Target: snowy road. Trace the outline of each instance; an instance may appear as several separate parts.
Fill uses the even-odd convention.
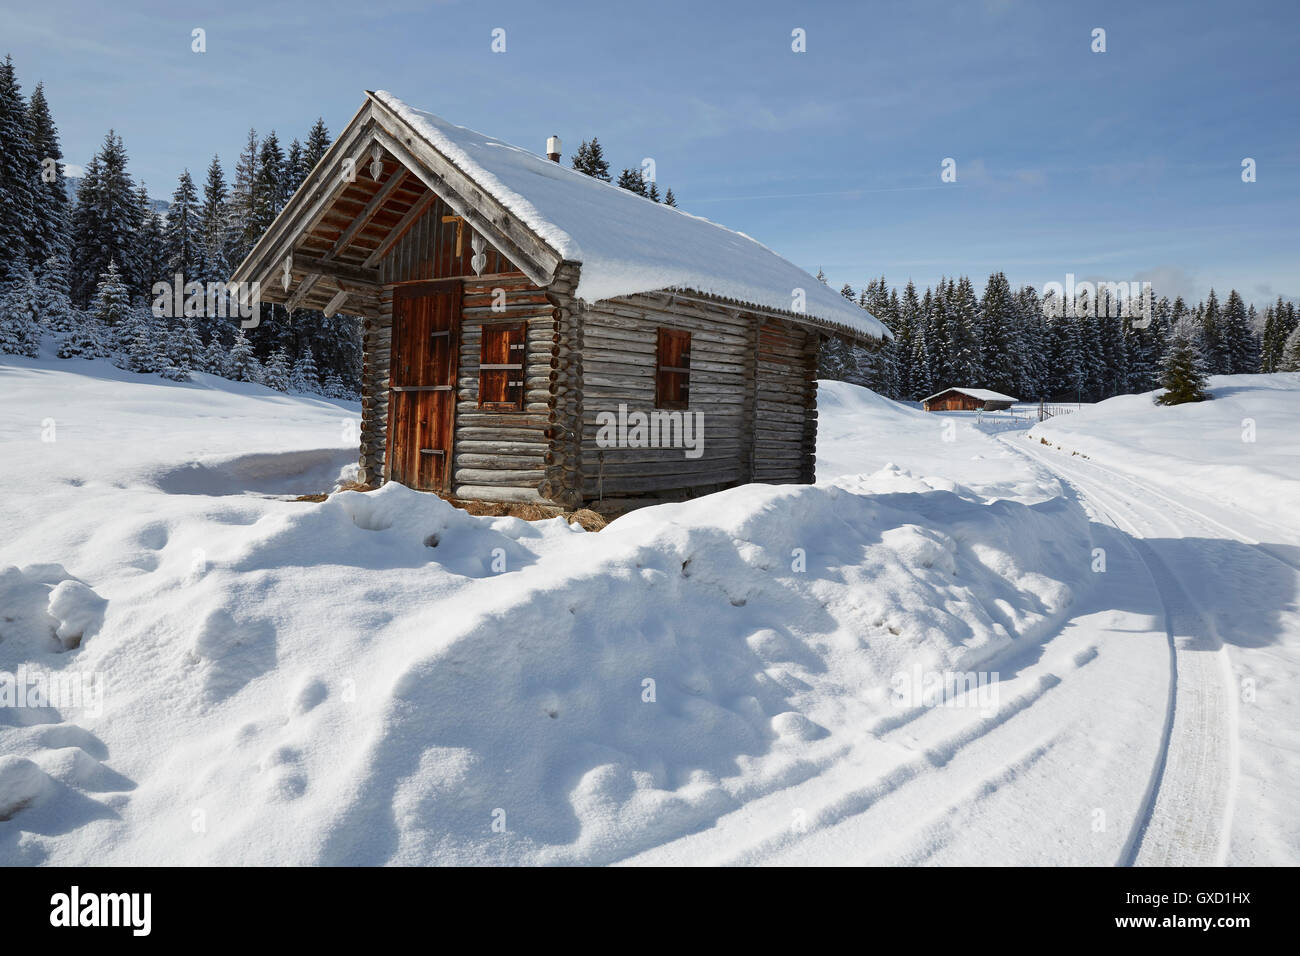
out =
[[[1165,733],[1165,750],[1152,801],[1131,862],[1136,865],[1219,865],[1229,861],[1242,729],[1238,713],[1239,697],[1249,698],[1251,657],[1266,643],[1295,647],[1295,617],[1278,614],[1282,632],[1270,635],[1243,609],[1243,600],[1260,606],[1293,607],[1300,568],[1287,553],[1293,546],[1261,542],[1255,535],[1268,535],[1251,517],[1210,501],[1191,501],[1176,492],[1162,490],[1117,469],[1011,436],[1003,440],[1067,482],[1092,513],[1127,535],[1163,604],[1174,678]],[[1244,578],[1251,584],[1250,592],[1236,585]]]

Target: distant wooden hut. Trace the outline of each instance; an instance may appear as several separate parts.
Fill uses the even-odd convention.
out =
[[[816,427],[816,360],[820,342],[832,335],[875,349],[890,334],[872,316],[752,239],[559,165],[559,140],[548,143],[548,159],[413,109],[389,93],[373,92],[234,274],[233,281],[260,284],[262,301],[357,315],[364,319],[360,480],[373,484],[393,481],[462,498],[559,504],[570,509],[599,499],[622,499],[623,505],[702,493],[745,482],[812,482]],[[703,424],[701,447],[684,447],[683,428]],[[660,441],[648,441],[644,423],[660,428]]]
[[[923,400],[923,407],[926,412],[945,411],[963,411],[1000,410],[1009,408],[1019,400],[987,389],[961,388],[954,387],[946,389]]]

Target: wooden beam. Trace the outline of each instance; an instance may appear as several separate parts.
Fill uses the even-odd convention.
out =
[[[350,265],[335,261],[326,261],[322,258],[305,255],[300,252],[293,255],[293,273],[309,275],[317,274],[377,292],[382,289],[378,270]]]
[[[369,256],[363,264],[365,268],[372,268],[378,263],[405,233],[419,216],[423,214],[433,203],[438,197],[431,191],[426,191],[410,208],[399,223],[392,229],[384,240]]]
[[[399,169],[392,174],[389,179],[372,198],[324,256],[325,260],[333,259],[347,247],[361,230],[365,228],[397,189],[411,176],[404,166],[399,165]]]
[[[299,286],[284,304],[284,308],[290,312],[297,308],[311,291],[321,277],[319,273],[314,273],[306,276]]]
[[[322,312],[328,318],[336,315],[349,295],[349,291],[341,290],[333,296]]]

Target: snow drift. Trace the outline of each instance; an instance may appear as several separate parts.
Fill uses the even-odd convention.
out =
[[[475,517],[395,484],[373,493],[339,492],[318,505],[274,496],[305,474],[323,482],[333,464],[321,441],[350,409],[207,381],[192,388],[77,374],[61,363],[21,362],[5,370],[10,395],[61,420],[59,446],[36,461],[43,493],[32,508],[7,514],[0,563],[27,565],[0,578],[28,611],[0,628],[3,663],[93,676],[105,689],[102,714],[84,708],[0,709],[0,783],[10,819],[0,824],[0,859],[7,863],[160,863],[613,862],[700,828],[746,802],[817,774],[854,740],[909,719],[890,692],[898,671],[980,669],[1047,636],[1088,585],[1089,530],[1084,514],[972,431],[958,439],[992,489],[913,471],[928,449],[902,437],[916,430],[912,412],[846,392],[866,426],[901,453],[897,464],[811,486],[746,486],[691,502],[641,510],[592,535],[564,522]],[[0,424],[3,446],[31,458],[38,438],[21,422]]]

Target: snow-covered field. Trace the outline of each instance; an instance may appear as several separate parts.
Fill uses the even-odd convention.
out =
[[[823,383],[817,486],[747,486],[683,504],[639,510],[593,535],[564,522],[475,517],[396,485],[312,503],[294,497],[329,490],[353,470],[357,408],[204,377],[184,386],[90,362],[12,359],[0,358],[0,450],[0,696],[23,683],[27,706],[0,706],[0,863],[960,863],[1297,862],[1297,535],[1277,533],[1257,543],[1186,522],[1236,522],[1238,508],[1215,483],[1255,480],[1296,504],[1294,432],[1236,470],[1171,438],[1179,419],[1112,414],[1112,402],[1023,432],[979,428],[968,417],[928,415],[839,383]],[[1220,415],[1256,418],[1260,448],[1300,400],[1300,379],[1273,375],[1241,382]],[[1173,455],[1209,466],[1193,492],[1148,476]],[[64,699],[29,699],[54,680]],[[1190,483],[1193,466],[1167,465]]]

